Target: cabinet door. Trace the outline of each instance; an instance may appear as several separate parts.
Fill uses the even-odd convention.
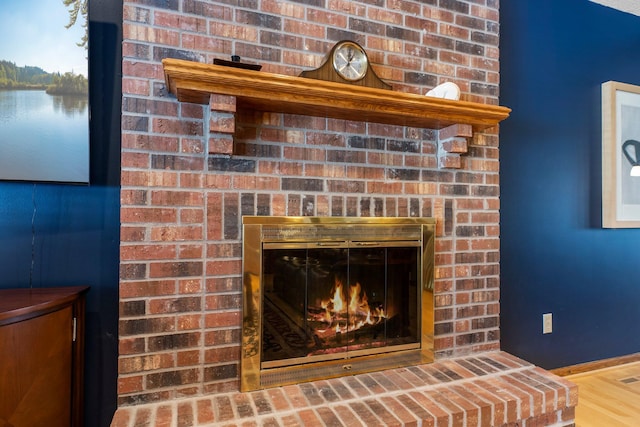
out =
[[[8,425],[14,427],[52,426],[69,426],[71,414],[72,342],[72,306],[34,318],[0,327],[0,425]]]

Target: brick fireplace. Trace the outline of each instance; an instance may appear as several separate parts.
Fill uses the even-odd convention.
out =
[[[402,423],[430,419],[437,425],[504,425],[526,420],[535,425],[570,425],[576,400],[575,387],[499,350],[499,130],[462,123],[437,127],[418,126],[265,111],[244,107],[236,96],[211,92],[204,104],[178,101],[168,87],[162,60],[172,58],[211,64],[214,59],[239,55],[244,62],[262,64],[262,72],[293,76],[319,65],[323,56],[337,40],[353,39],[365,47],[377,75],[399,93],[422,95],[439,83],[453,80],[461,89],[463,102],[497,107],[499,91],[499,1],[406,1],[124,0],[120,306],[118,406],[113,426],[154,425],[187,425],[254,420],[254,424],[319,425],[313,420],[354,419],[373,426],[356,408],[364,404],[377,415],[398,405],[395,421]],[[387,373],[388,384],[375,374],[332,382],[246,394],[240,393],[242,216],[403,217],[435,218],[434,345],[435,363]],[[333,393],[318,401],[318,393]]]

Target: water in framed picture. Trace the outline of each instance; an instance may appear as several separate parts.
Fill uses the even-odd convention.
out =
[[[61,182],[68,183],[89,183],[89,119],[88,72],[88,0],[2,0],[2,12],[0,16],[0,111],[0,180]]]

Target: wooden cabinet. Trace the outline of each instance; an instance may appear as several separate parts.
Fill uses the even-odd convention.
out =
[[[0,290],[0,425],[8,427],[68,426],[81,427],[83,420],[83,390],[85,297],[88,287],[63,287],[56,288],[20,289]]]

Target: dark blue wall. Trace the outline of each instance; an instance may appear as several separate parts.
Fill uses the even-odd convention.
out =
[[[501,104],[513,109],[511,116],[500,125],[501,171],[501,337],[503,349],[548,369],[640,352],[640,336],[636,330],[640,320],[640,229],[601,229],[601,83],[611,80],[640,85],[640,18],[584,0],[520,0],[501,2]],[[553,334],[542,335],[542,313],[553,312]]]
[[[0,288],[16,288],[88,285],[92,287],[87,296],[87,317],[85,391],[85,417],[87,426],[108,426],[116,407],[119,236],[119,215],[121,60],[121,36],[122,6],[121,0],[90,0],[90,52],[89,65],[91,120],[90,127],[91,139],[90,186],[20,182],[0,182]]]

